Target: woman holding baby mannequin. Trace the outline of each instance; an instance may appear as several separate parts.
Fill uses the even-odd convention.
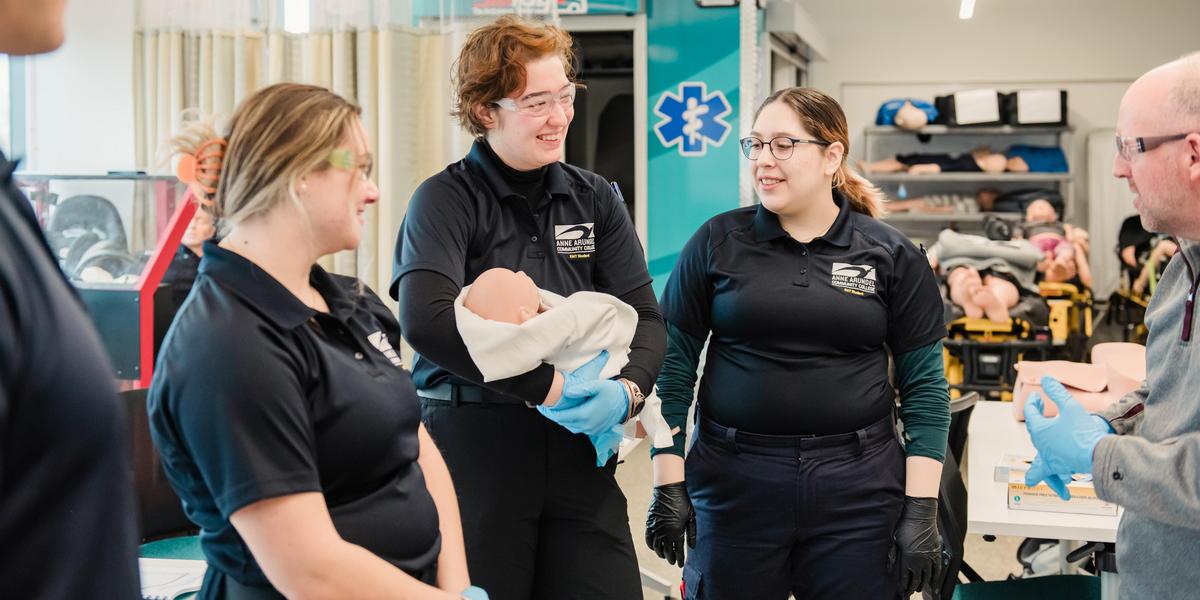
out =
[[[879,191],[849,169],[847,120],[836,101],[815,89],[791,88],[774,93],[758,108],[752,132],[741,141],[761,204],[723,213],[706,222],[684,247],[661,300],[668,331],[668,351],[657,389],[669,425],[686,427],[701,350],[708,339],[707,359],[698,394],[696,441],[683,461],[683,430],[674,448],[653,451],[655,487],[647,523],[647,543],[667,559],[683,563],[685,542],[694,546],[684,565],[686,598],[798,598],[893,599],[936,579],[941,553],[936,523],[938,486],[949,420],[947,389],[942,367],[942,305],[936,283],[922,253],[900,233],[875,218],[882,211]],[[894,358],[906,439],[903,448],[896,434],[894,392],[888,374],[888,355]]]
[[[456,117],[476,138],[468,156],[425,181],[413,195],[397,240],[392,296],[398,299],[404,335],[415,350],[414,377],[426,424],[451,469],[462,508],[464,536],[471,575],[497,599],[577,598],[622,600],[641,596],[640,583],[624,498],[614,478],[616,458],[599,469],[589,435],[601,434],[636,413],[658,374],[666,338],[642,250],[620,194],[600,176],[560,162],[578,85],[573,80],[571,38],[559,28],[504,17],[471,33],[455,65]],[[615,380],[597,380],[578,371],[563,374],[546,362],[524,374],[485,383],[456,326],[454,303],[463,287],[494,266],[526,273],[537,287],[565,297],[582,290],[609,293],[634,308],[639,316],[627,363]]]
[[[315,261],[322,255],[359,246],[363,210],[380,195],[370,177],[372,160],[357,107],[322,87],[278,83],[244,99],[222,134],[201,125],[178,139],[176,149],[203,166],[192,186],[203,205],[229,226],[221,242],[206,241],[196,283],[163,342],[148,401],[151,432],[169,478],[191,520],[197,524],[208,566],[199,598],[271,598],[313,595],[333,597],[488,598],[483,590],[470,586],[455,495],[445,463],[420,422],[414,386],[393,349],[399,346],[399,325],[376,295],[353,278],[328,274]]]

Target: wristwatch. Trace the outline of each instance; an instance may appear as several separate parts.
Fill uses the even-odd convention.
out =
[[[628,393],[630,400],[629,411],[625,420],[627,421],[638,415],[644,406],[645,402],[645,397],[637,384],[630,380],[625,378],[621,378],[617,380],[624,384]]]

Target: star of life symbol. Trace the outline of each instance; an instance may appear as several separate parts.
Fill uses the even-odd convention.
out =
[[[663,92],[654,109],[655,114],[663,119],[653,129],[664,147],[678,146],[679,153],[684,156],[702,156],[706,154],[708,145],[721,146],[732,127],[721,118],[731,112],[731,106],[723,93],[719,91],[708,94],[705,82],[684,82],[679,85],[678,94]]]

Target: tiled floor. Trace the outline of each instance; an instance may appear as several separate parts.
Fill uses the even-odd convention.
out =
[[[627,461],[618,467],[617,478],[627,497],[631,531],[641,568],[673,584],[674,588],[673,598],[679,598],[677,585],[680,579],[680,569],[668,564],[647,547],[644,541],[644,532],[646,509],[649,502],[651,486],[650,468],[648,454],[644,445],[634,449]],[[1020,538],[1000,537],[993,542],[985,542],[979,535],[969,535],[966,541],[965,560],[987,580],[1001,580],[1011,573],[1020,573],[1021,568],[1015,557]],[[644,600],[663,600],[663,594],[649,589],[644,589]]]

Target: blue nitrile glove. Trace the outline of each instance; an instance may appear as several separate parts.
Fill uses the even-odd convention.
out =
[[[609,354],[607,350],[602,350],[598,355],[583,365],[564,375],[563,394],[563,399],[566,399],[568,389],[577,385],[598,379],[609,358]]]
[[[1041,378],[1042,391],[1058,406],[1059,416],[1052,418],[1043,417],[1043,400],[1037,392],[1031,393],[1024,407],[1024,414],[1028,431],[1038,453],[1026,474],[1026,485],[1033,486],[1043,480],[1064,500],[1071,498],[1066,486],[1075,473],[1091,474],[1094,448],[1101,438],[1112,433],[1112,429],[1102,417],[1090,413],[1069,394],[1059,381],[1049,376]]]
[[[582,371],[602,358],[607,359],[607,352],[602,352],[597,358],[569,374],[564,383],[562,397],[554,407],[539,406],[538,410],[545,416],[572,432],[593,435],[602,434],[621,423],[627,413],[630,401],[625,385],[617,381],[596,379],[603,362],[589,381],[584,379],[584,375],[591,373]]]
[[[464,600],[490,600],[486,591],[476,586],[471,586],[460,592],[460,597]]]
[[[588,436],[596,451],[597,457],[597,467],[603,467],[613,455],[617,454],[620,445],[623,439],[624,426],[616,425],[604,432],[596,435]]]

